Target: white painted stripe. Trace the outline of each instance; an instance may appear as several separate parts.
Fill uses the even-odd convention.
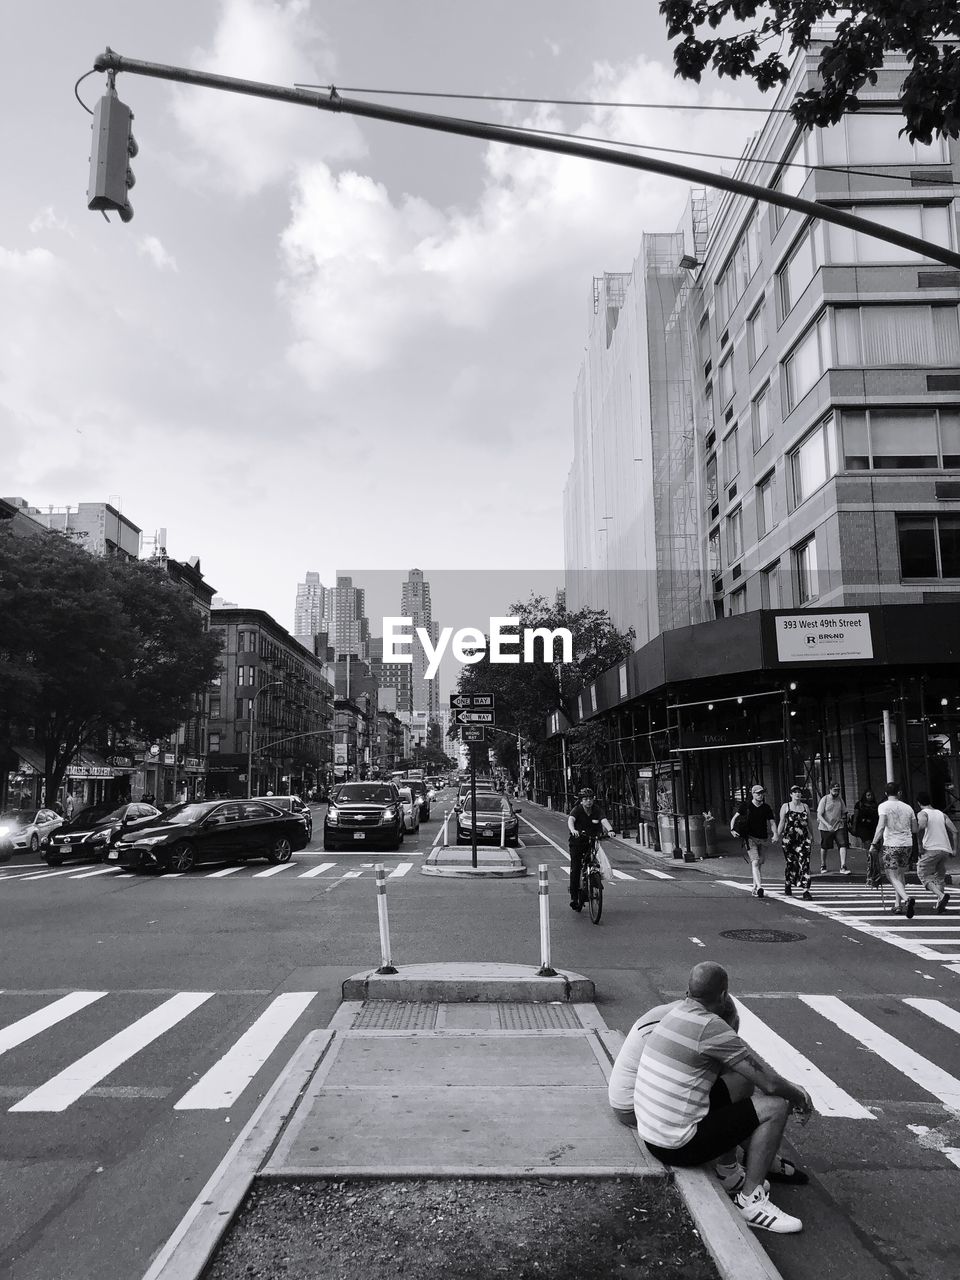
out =
[[[262,878],[274,876],[284,871],[297,865],[294,861],[269,867],[265,870],[255,873],[252,878]]]
[[[234,866],[236,867],[228,867],[212,873],[208,873],[204,878],[223,878],[238,872],[243,868]]]
[[[952,1109],[960,1109],[960,1081],[873,1023],[835,996],[799,995],[800,1000],[829,1020],[854,1039],[905,1075],[916,1084]]]
[[[622,880],[636,881],[636,877],[628,874],[618,869],[613,868],[612,873],[615,878]]]
[[[841,1088],[740,1002],[735,1000],[740,1019],[740,1036],[775,1070],[786,1078],[805,1087],[809,1093],[816,1109],[821,1115],[873,1120],[875,1116]]]
[[[555,841],[544,832],[537,828],[526,817],[521,817],[521,821],[525,823],[532,830],[566,858],[569,860],[569,855],[568,851],[564,849]]]
[[[341,879],[353,878],[357,878],[363,875],[363,870],[356,870],[354,871],[349,871],[345,872]]]
[[[414,864],[410,862],[400,862],[394,870],[390,872],[387,878],[399,878],[404,876],[407,874]]]
[[[229,1108],[241,1094],[316,995],[315,991],[285,993],[278,996],[234,1044],[188,1091],[175,1105],[176,1110],[212,1110]]]
[[[911,998],[904,998],[904,1003],[912,1007],[956,1033],[960,1033],[960,1012],[946,1005],[941,1001],[925,998]]]
[[[71,879],[81,879],[108,874],[113,874],[116,868],[112,867],[106,867],[84,872],[71,876]]]
[[[180,992],[76,1061],[10,1108],[11,1112],[62,1112],[129,1059],[212,997],[213,992]]]
[[[298,878],[312,878],[317,877],[334,867],[336,864],[332,862],[322,863],[308,871],[299,874]]]
[[[0,1029],[0,1054],[23,1043],[43,1031],[107,995],[106,991],[76,991],[68,994],[39,1010],[5,1027]]]
[[[672,879],[676,877],[656,869],[643,867],[638,869],[644,874],[661,879]]]
[[[76,871],[76,867],[70,867],[65,869],[51,870],[22,877],[26,881],[40,880],[60,876],[74,874]]]

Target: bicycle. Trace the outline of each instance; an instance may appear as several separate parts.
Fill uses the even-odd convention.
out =
[[[600,922],[603,904],[603,882],[597,852],[599,848],[599,837],[595,835],[587,837],[589,842],[582,857],[580,883],[580,905],[588,904],[591,921],[596,925]]]

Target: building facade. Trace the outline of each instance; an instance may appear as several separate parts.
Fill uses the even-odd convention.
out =
[[[430,586],[421,569],[413,568],[401,588],[400,616],[410,618],[412,631],[421,626],[428,633],[434,646],[438,642],[439,626],[433,619]],[[425,674],[428,661],[424,647],[417,642],[412,645],[411,684],[412,711],[424,714],[428,721],[437,721],[439,706],[438,686],[435,679],[427,679]]]
[[[314,637],[324,633],[329,634],[331,621],[330,608],[332,601],[326,587],[321,583],[319,573],[307,571],[304,582],[298,583],[294,613],[294,636],[309,648],[313,648]]]
[[[609,609],[616,626],[636,628],[637,652],[565,709],[573,719],[605,723],[611,750],[603,781],[623,811],[623,826],[654,823],[657,811],[701,822],[704,812],[721,818],[755,777],[776,797],[798,779],[815,800],[837,776],[849,801],[895,776],[910,795],[958,780],[960,567],[960,272],[859,232],[739,194],[694,195],[676,236],[646,236],[632,273],[602,281],[575,408],[575,458],[564,501],[568,603]],[[791,78],[738,166],[737,176],[957,249],[960,154],[956,143],[911,144],[898,136],[897,91],[907,68],[903,59],[891,57],[862,109],[831,128],[800,135],[784,107],[816,78],[817,47],[795,61]]]
[[[337,575],[336,585],[328,595],[328,607],[330,611],[330,634],[338,661],[347,654],[363,659],[368,656],[369,624],[366,614],[365,590],[354,586],[351,576]]]
[[[49,529],[59,531],[70,537],[91,554],[102,556],[120,556],[129,559],[138,559],[140,551],[141,529],[109,503],[79,503],[77,507],[48,507],[42,510],[30,508],[29,515]]]

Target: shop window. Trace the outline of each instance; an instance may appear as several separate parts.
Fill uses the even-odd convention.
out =
[[[766,319],[765,303],[761,302],[747,319],[747,335],[750,366],[754,365],[767,346]]]
[[[815,537],[811,537],[794,549],[794,565],[797,581],[798,602],[802,606],[814,601],[819,596],[817,553]]]
[[[844,211],[891,229],[903,232],[948,249],[952,248],[949,207],[943,204],[931,205],[901,203],[895,204],[875,204],[840,206]],[[824,224],[829,240],[829,254],[831,262],[864,264],[879,263],[905,263],[931,260],[922,255],[880,239],[833,224]]]
[[[774,505],[774,473],[770,472],[756,487],[756,499],[758,534],[761,538],[770,533],[775,526]]]
[[[960,516],[918,516],[914,517],[901,517],[898,521],[898,537],[902,580],[960,578]]]
[[[914,365],[919,366],[960,364],[960,328],[956,306],[907,305],[853,308],[837,308],[834,313],[835,320],[838,364],[844,366]]]
[[[769,402],[768,387],[765,387],[754,400],[751,407],[751,413],[755,452],[771,437],[772,431],[769,415]]]
[[[897,409],[843,410],[840,416],[843,445],[844,466],[848,470],[890,469],[932,469],[960,467],[960,411],[953,409]]]
[[[793,495],[793,506],[797,507],[824,484],[836,471],[836,450],[834,421],[832,415],[806,435],[799,445],[789,456]]]
[[[828,338],[827,321],[825,313],[808,329],[784,363],[784,367],[788,412],[793,410],[818,381],[828,366]]]

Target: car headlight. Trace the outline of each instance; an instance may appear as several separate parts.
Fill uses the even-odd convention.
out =
[[[92,836],[90,843],[96,845],[108,844],[111,837],[111,832],[107,831],[103,831]]]
[[[383,823],[395,821],[397,814],[395,807],[390,807],[385,809],[381,818],[381,822]]]
[[[141,839],[136,839],[136,843],[142,845],[154,845],[167,839],[167,835],[158,835],[151,837],[145,837]]]
[[[0,825],[0,837],[2,837],[13,834],[16,830],[15,825]]]
[[[339,821],[339,811],[332,805],[327,808],[326,821],[329,825],[337,825]]]

